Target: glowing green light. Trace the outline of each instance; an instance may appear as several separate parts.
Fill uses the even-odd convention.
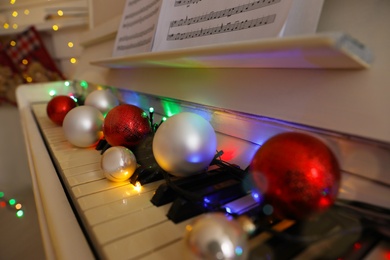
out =
[[[16,200],[14,199],[10,199],[9,201],[9,205],[13,206],[14,205],[16,204]]]
[[[181,112],[181,110],[180,105],[169,101],[163,100],[161,101],[164,111],[164,113],[169,117],[170,117],[180,112]]]
[[[144,118],[147,118],[148,117],[146,112],[142,112],[141,116]]]
[[[164,116],[164,118],[163,116],[161,120],[164,122],[167,120],[167,117]]]
[[[22,218],[24,214],[23,210],[18,210],[16,213],[17,217],[21,218],[21,216]]]
[[[150,113],[154,113],[154,108],[152,107],[150,107],[149,110]]]
[[[67,86],[70,86],[70,82],[69,81],[65,81],[64,85],[65,83],[65,86],[69,87]]]
[[[80,86],[84,88],[88,88],[88,83],[85,81],[81,81],[80,84]]]
[[[54,96],[56,95],[56,91],[54,90],[50,90],[49,93],[49,95],[53,97]]]
[[[78,100],[76,97],[72,96],[70,96],[76,103]]]
[[[4,196],[4,192],[0,192],[0,198],[3,198]]]

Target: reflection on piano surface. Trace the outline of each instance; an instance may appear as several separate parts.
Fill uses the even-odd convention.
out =
[[[95,257],[105,259],[181,259],[188,253],[183,239],[186,227],[206,212],[217,211],[236,217],[245,215],[251,219],[257,228],[248,237],[249,259],[357,259],[365,257],[376,259],[389,259],[390,251],[389,243],[390,211],[386,195],[389,195],[389,180],[383,179],[390,160],[376,170],[375,176],[380,179],[371,180],[371,175],[366,176],[355,167],[362,162],[351,162],[348,153],[354,148],[356,158],[365,151],[369,151],[371,155],[390,159],[389,145],[365,140],[351,140],[343,135],[312,128],[294,125],[254,116],[216,110],[185,103],[150,97],[148,104],[154,106],[157,114],[164,116],[171,109],[195,111],[211,121],[217,133],[218,147],[224,154],[216,157],[207,172],[187,178],[165,181],[164,176],[142,169],[128,182],[111,182],[104,178],[100,165],[101,152],[93,148],[78,148],[71,145],[66,139],[61,128],[50,121],[46,114],[46,103],[36,103],[31,106],[34,115],[66,193],[78,219]],[[273,218],[264,207],[260,207],[251,196],[245,169],[248,165],[254,153],[263,142],[277,133],[291,130],[311,132],[326,141],[337,156],[342,167],[343,181],[340,190],[340,197],[332,208],[325,213],[303,221],[297,221]],[[128,95],[121,93],[125,97],[134,96],[138,99],[143,95]],[[123,102],[133,103],[132,97]],[[376,196],[375,191],[385,197]],[[143,156],[141,151],[137,156]],[[179,191],[189,191],[187,194]]]

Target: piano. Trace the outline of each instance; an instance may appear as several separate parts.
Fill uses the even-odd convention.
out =
[[[156,206],[153,201],[156,191],[167,182],[163,179],[157,179],[142,184],[130,181],[112,182],[105,178],[100,167],[101,151],[94,148],[79,148],[72,145],[66,140],[62,128],[51,122],[46,113],[47,102],[52,98],[51,93],[86,95],[92,91],[101,88],[111,89],[123,103],[134,104],[147,111],[150,106],[154,108],[156,122],[173,113],[188,111],[199,114],[211,123],[217,135],[218,149],[224,153],[219,157],[230,166],[245,171],[259,147],[271,137],[279,133],[293,131],[305,133],[318,137],[332,150],[340,164],[342,177],[338,197],[334,206],[314,220],[297,221],[286,219],[259,218],[259,227],[248,239],[248,259],[390,259],[389,215],[390,181],[388,177],[390,166],[390,144],[382,141],[307,125],[180,100],[158,96],[123,88],[104,87],[83,81],[60,81],[56,82],[24,85],[18,87],[18,101],[39,219],[47,259],[185,259],[188,255],[188,249],[184,241],[186,227],[207,213],[207,206],[203,212],[197,212],[176,218],[169,215],[175,198]],[[223,204],[221,208],[229,215],[262,215],[249,191]],[[226,195],[235,192],[233,188]]]

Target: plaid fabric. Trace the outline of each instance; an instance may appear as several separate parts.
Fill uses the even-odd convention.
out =
[[[17,65],[23,65],[21,60],[28,58],[30,55],[30,53],[40,48],[41,44],[40,45],[40,40],[38,39],[37,34],[34,33],[34,30],[28,30],[17,36],[17,37],[15,46],[12,46],[6,49],[6,52],[14,63]],[[21,66],[20,66],[22,70],[25,67]]]
[[[5,102],[13,104],[16,104],[15,91],[17,86],[23,83],[23,79],[18,73],[18,71],[11,60],[8,56],[5,51],[5,47],[0,43],[0,105]]]
[[[63,75],[58,69],[52,58],[48,52],[39,34],[33,26],[25,31],[17,35],[14,40],[16,44],[14,46],[8,45],[5,50],[5,51],[8,56],[12,61],[17,68],[23,72],[27,70],[29,66],[33,62],[37,62],[41,64],[44,68],[48,70],[56,73],[63,79],[64,79]],[[22,62],[25,61],[25,64]]]

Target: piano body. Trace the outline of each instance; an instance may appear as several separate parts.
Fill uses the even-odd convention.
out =
[[[74,80],[22,86],[18,88],[18,101],[46,254],[48,259],[180,259],[187,253],[183,240],[186,226],[203,214],[190,217],[176,223],[166,216],[173,202],[157,207],[150,201],[164,180],[157,180],[138,187],[129,182],[114,183],[105,179],[100,168],[101,152],[91,148],[77,148],[67,142],[60,127],[53,124],[46,115],[46,103],[51,99],[50,92],[54,90],[58,95],[71,93],[85,95],[98,88],[110,88],[122,102],[138,105],[145,110],[152,106],[157,120],[178,112],[191,111],[201,115],[211,123],[217,133],[218,149],[223,151],[222,159],[245,170],[258,148],[268,139],[281,132],[296,131],[311,134],[323,140],[335,154],[341,166],[342,178],[338,197],[341,202],[348,201],[357,202],[353,208],[361,212],[350,218],[338,213],[338,204],[317,223],[308,223],[292,223],[282,220],[271,227],[279,232],[260,232],[249,239],[250,259],[360,259],[389,259],[390,251],[388,228],[383,228],[389,220],[390,196],[390,121],[388,116],[390,91],[388,87],[389,78],[387,69],[390,65],[389,53],[390,35],[384,32],[390,9],[389,2],[376,0],[377,4],[361,1],[349,10],[352,1],[325,1],[318,30],[342,30],[349,31],[372,49],[377,56],[369,69],[343,69],[299,68],[210,68],[199,66],[195,68],[183,68],[164,66],[137,66],[129,68],[120,63],[114,70],[88,64],[98,57],[111,55],[113,40],[88,45],[84,52],[81,69]],[[231,202],[237,212],[252,205],[251,196],[244,196]],[[365,232],[366,217],[376,222],[384,221],[375,234]],[[313,239],[312,243],[293,243],[313,236],[320,239]],[[357,25],[362,19],[361,14],[377,16]],[[371,30],[371,26],[378,26],[380,31]],[[317,229],[314,234],[304,229]]]

